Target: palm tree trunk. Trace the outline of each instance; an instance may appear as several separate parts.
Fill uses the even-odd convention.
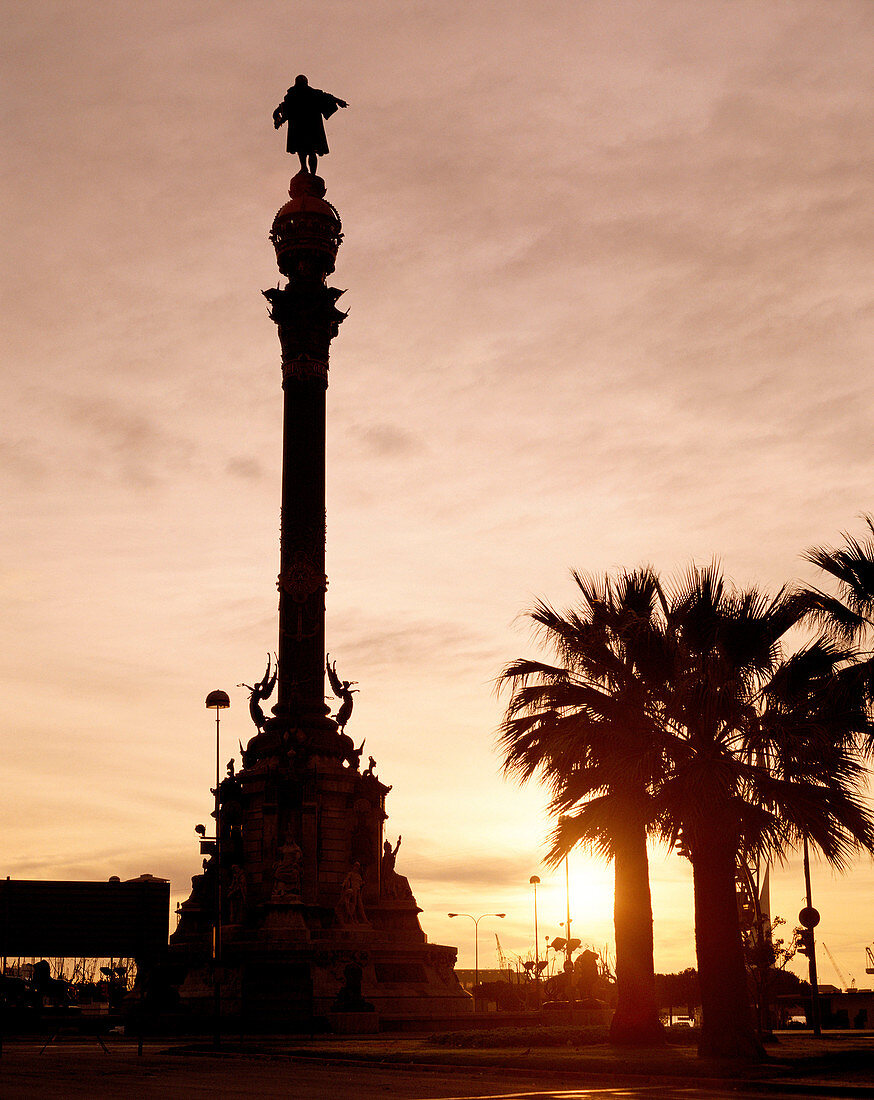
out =
[[[755,1031],[751,1010],[738,916],[735,880],[735,844],[719,836],[711,836],[705,844],[693,845],[692,852],[695,911],[695,933],[703,1016],[699,1056],[722,1057],[753,1061],[764,1059],[766,1055]]]
[[[664,1042],[664,1030],[659,1020],[655,994],[653,951],[653,924],[645,825],[634,824],[621,838],[614,839],[614,926],[615,930],[617,1007],[611,1024],[609,1038],[611,1043],[632,1046],[647,1046]]]

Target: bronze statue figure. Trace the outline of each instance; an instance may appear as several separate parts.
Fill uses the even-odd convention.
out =
[[[339,108],[346,108],[348,103],[328,93],[309,86],[306,76],[299,75],[273,114],[274,127],[278,129],[283,123],[288,123],[287,140],[287,151],[298,155],[302,171],[316,175],[318,156],[329,154],[323,119],[327,119]]]
[[[350,768],[359,771],[362,752],[366,739],[363,739],[361,745],[356,749],[350,737],[345,737],[344,744],[344,754],[343,758]]]
[[[395,867],[397,855],[401,844],[401,836],[399,836],[396,844],[393,849],[389,840],[385,840],[384,844],[380,870],[380,895],[385,899],[398,900],[402,901],[412,899],[413,895],[407,878],[396,871]]]
[[[301,881],[301,867],[303,859],[303,852],[291,835],[287,835],[285,841],[279,849],[280,857],[274,865],[272,901],[284,901],[292,897],[298,897],[300,893]]]
[[[331,1013],[348,1012],[352,1013],[371,1012],[376,1011],[374,1005],[363,998],[362,991],[362,982],[363,974],[362,967],[356,963],[347,964],[344,970],[344,982],[331,1006]]]
[[[594,997],[599,975],[597,962],[599,955],[588,947],[574,960],[574,972],[576,980],[577,996],[582,1000],[588,1000]]]
[[[342,927],[370,924],[363,907],[362,894],[364,883],[360,863],[356,860],[342,882],[340,896],[335,911],[338,922]]]
[[[381,891],[383,897],[393,898],[398,895],[398,876],[395,870],[396,859],[401,843],[401,837],[399,834],[397,843],[393,849],[389,839],[384,842],[380,873]]]
[[[267,667],[262,681],[254,685],[250,685],[243,683],[236,686],[247,688],[250,692],[249,708],[251,717],[259,732],[263,731],[266,719],[262,708],[260,704],[268,699],[274,690],[278,673],[278,660],[276,661],[271,677],[271,661],[269,653]]]
[[[336,671],[336,661],[331,665],[328,653],[326,657],[326,670],[334,694],[343,701],[334,719],[343,733],[353,710],[353,700],[352,695],[359,690],[353,686],[357,681],[341,681]]]
[[[245,871],[239,864],[234,864],[231,869],[231,879],[228,889],[228,901],[232,923],[241,923],[244,919],[246,914],[248,889]]]
[[[394,872],[396,858],[401,844],[402,838],[399,834],[396,844],[393,849],[391,843],[388,839],[384,842],[384,846],[382,866],[384,872]]]
[[[230,803],[236,802],[239,798],[241,791],[240,781],[236,773],[234,759],[232,758],[228,763],[226,767],[227,773],[225,777],[221,780],[217,791],[211,787],[210,790],[213,795],[218,794],[220,802],[224,808]]]

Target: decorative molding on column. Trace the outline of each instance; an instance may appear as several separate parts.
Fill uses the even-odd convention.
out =
[[[338,248],[343,239],[341,219],[335,207],[324,198],[326,187],[321,177],[302,172],[291,179],[289,189],[290,200],[277,212],[269,235],[276,252],[277,262],[280,272],[289,277],[303,266],[319,269],[323,276],[333,273]]]
[[[317,381],[328,387],[328,363],[302,357],[290,360],[282,359],[282,384],[284,389],[289,381]]]
[[[296,276],[283,288],[272,288],[262,293],[269,303],[268,312],[278,329],[282,353],[283,379],[286,380],[286,368],[296,363],[316,364],[323,367],[326,380],[331,339],[337,335],[340,325],[347,315],[335,306],[343,291],[325,286],[321,279]]]
[[[314,560],[315,556],[299,548],[292,552],[288,568],[278,576],[277,585],[278,589],[292,598],[295,602],[302,603],[319,591],[326,592],[328,585],[328,579],[325,573],[320,570]]]

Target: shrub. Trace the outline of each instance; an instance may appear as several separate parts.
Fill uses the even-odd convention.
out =
[[[608,1028],[600,1026],[584,1027],[568,1025],[539,1027],[498,1028],[479,1031],[455,1031],[432,1035],[429,1040],[438,1045],[461,1048],[554,1047],[580,1047],[607,1043]]]

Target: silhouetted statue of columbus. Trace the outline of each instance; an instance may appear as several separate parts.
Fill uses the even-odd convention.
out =
[[[315,176],[319,155],[325,155],[329,153],[323,120],[331,116],[339,108],[346,108],[349,104],[326,92],[310,87],[306,76],[298,75],[279,106],[273,112],[274,127],[278,129],[286,121],[288,125],[287,138],[287,151],[299,156],[302,171],[308,171]]]

